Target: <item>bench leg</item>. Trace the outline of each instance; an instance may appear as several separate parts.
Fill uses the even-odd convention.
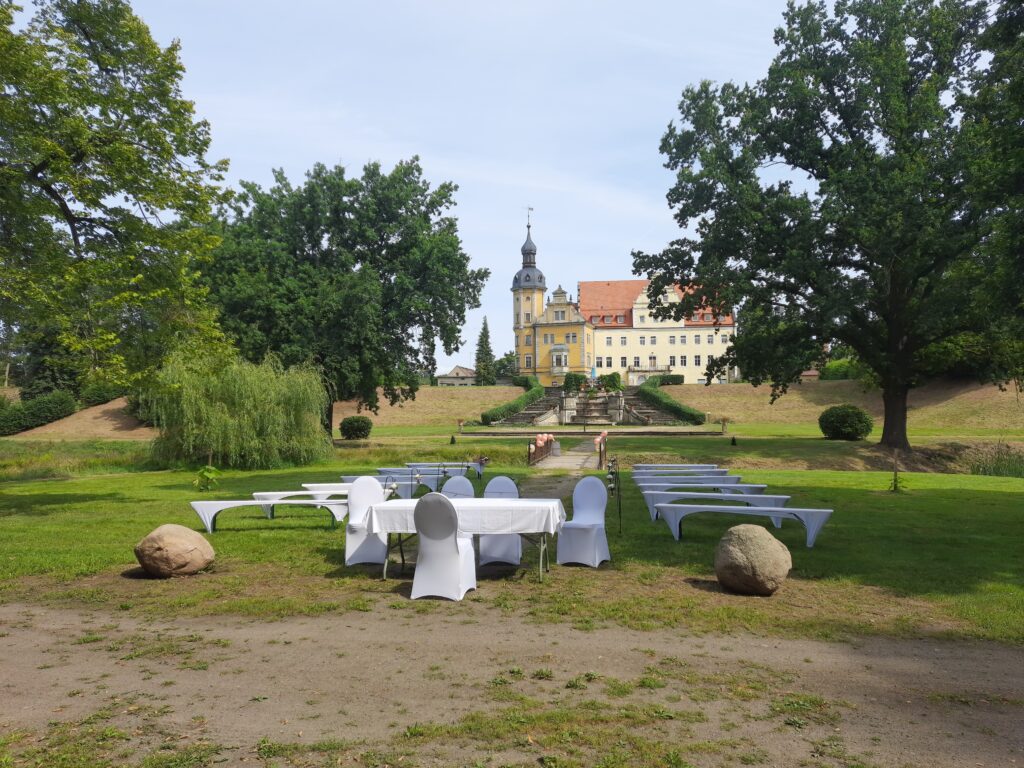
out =
[[[820,531],[828,519],[829,515],[813,515],[809,516],[797,514],[798,518],[804,526],[806,530],[806,547],[813,548],[817,536]]]

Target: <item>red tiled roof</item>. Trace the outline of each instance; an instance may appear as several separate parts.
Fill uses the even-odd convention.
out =
[[[582,281],[578,285],[579,312],[596,327],[628,327],[633,326],[632,308],[635,301],[646,291],[649,281],[644,279],[609,281]],[[686,325],[710,327],[714,325],[714,319],[704,320],[704,312],[698,312],[694,318],[686,321]],[[720,324],[731,325],[732,321],[731,315],[725,315],[720,318]],[[624,316],[625,323],[615,323],[618,316]],[[612,322],[605,322],[605,317],[610,317]],[[681,290],[676,286],[677,293],[681,295]]]

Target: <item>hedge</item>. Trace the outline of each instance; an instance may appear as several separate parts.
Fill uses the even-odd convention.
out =
[[[99,381],[94,381],[83,386],[79,394],[79,399],[83,407],[101,405],[110,402],[115,399],[123,396],[128,392],[125,387],[107,382]]]
[[[820,429],[826,439],[855,441],[865,439],[873,429],[873,420],[869,414],[859,407],[851,404],[842,404],[825,409],[820,415],[818,421]]]
[[[685,379],[684,375],[678,374],[668,374],[659,376],[660,382],[659,386],[680,385],[685,383]]]
[[[513,382],[527,390],[524,394],[513,400],[489,410],[481,414],[481,420],[485,426],[506,419],[515,414],[520,412],[530,405],[543,397],[546,390],[535,376],[518,376],[513,378]]]
[[[77,409],[75,398],[70,392],[56,390],[51,393],[20,402],[6,404],[0,411],[0,436],[11,435],[61,419],[74,413]]]
[[[565,374],[563,385],[563,391],[567,393],[579,393],[587,381],[587,377],[583,374],[570,372],[570,373]]]
[[[706,420],[705,414],[691,407],[680,403],[659,389],[665,377],[653,376],[641,385],[637,391],[640,398],[648,404],[667,412],[682,422],[698,425],[704,424]]]
[[[597,377],[598,386],[607,391],[620,391],[624,389],[620,374],[617,372],[613,372],[613,373],[601,375]]]

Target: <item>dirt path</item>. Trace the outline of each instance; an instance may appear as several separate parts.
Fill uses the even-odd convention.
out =
[[[594,764],[596,755],[625,742],[636,755],[648,744],[652,754],[685,755],[685,762],[654,762],[659,765],[718,766],[728,764],[847,766],[1024,766],[1024,650],[980,643],[870,639],[851,644],[736,637],[695,637],[676,630],[641,632],[612,627],[583,633],[565,625],[537,625],[488,605],[408,600],[398,594],[394,604],[363,612],[266,622],[231,618],[147,623],[123,617],[12,604],[0,606],[0,759],[4,733],[27,732],[17,747],[46,745],[48,722],[72,722],[85,734],[84,719],[104,709],[105,724],[130,734],[119,748],[134,765],[147,750],[207,742],[222,745],[217,765],[261,765],[269,743],[301,745],[293,748],[326,751],[346,766],[369,751],[404,754],[405,765],[467,765],[484,758],[533,765],[546,754],[577,754],[578,764]],[[518,705],[520,716],[500,715],[492,728],[474,726],[432,739],[429,723],[451,724],[474,712],[476,724]],[[547,735],[545,712],[576,741]],[[628,717],[624,727],[608,736],[615,713]],[[592,743],[604,733],[615,744]]]

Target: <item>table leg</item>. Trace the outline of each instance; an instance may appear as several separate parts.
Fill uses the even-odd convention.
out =
[[[391,533],[387,533],[385,561],[383,565],[383,571],[382,580],[386,581],[387,577],[388,565],[390,560],[390,556],[391,544],[390,546]]]

